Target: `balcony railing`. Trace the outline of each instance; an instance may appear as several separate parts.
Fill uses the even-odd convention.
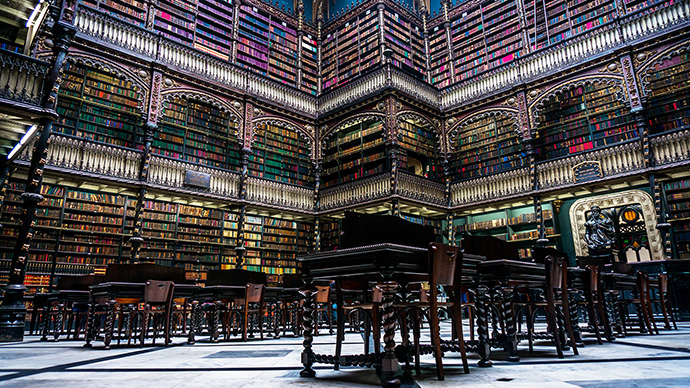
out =
[[[336,186],[326,188],[320,191],[320,210],[328,210],[387,197],[391,195],[390,173],[384,173],[350,182],[340,184]]]
[[[650,140],[652,155],[657,166],[661,166],[690,160],[690,129],[680,131],[661,135],[654,137]]]
[[[513,196],[526,194],[532,191],[530,181],[529,168],[522,168],[506,172],[452,184],[450,189],[451,195],[451,207],[466,205],[477,202],[501,199]]]
[[[4,50],[0,50],[0,100],[6,100],[11,103],[23,103],[41,109],[44,96],[45,84],[48,80],[51,69],[51,65],[47,62],[42,61],[20,54]]]
[[[398,194],[402,197],[435,205],[447,206],[447,200],[445,194],[445,184],[437,182],[415,175],[400,171],[398,177]]]
[[[295,209],[310,211],[314,211],[314,190],[310,188],[301,187],[253,177],[247,177],[247,186],[246,199],[268,205],[273,205]]]
[[[195,164],[157,156],[151,156],[148,179],[150,183],[175,188],[183,188],[197,191],[201,191],[216,195],[235,199],[239,198],[240,174],[233,172],[217,169]],[[208,190],[201,190],[193,189],[185,185],[185,180],[187,171],[192,171],[210,175],[210,181]]]

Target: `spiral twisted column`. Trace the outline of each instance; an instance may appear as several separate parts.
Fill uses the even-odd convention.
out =
[[[384,274],[384,280],[376,286],[381,289],[383,295],[381,307],[382,308],[384,353],[381,362],[381,369],[384,374],[383,383],[383,387],[395,387],[400,386],[401,382],[395,375],[399,367],[397,359],[394,353],[395,345],[395,341],[394,337],[396,324],[394,302],[396,293],[399,287],[398,283],[390,279],[391,274]]]
[[[315,372],[312,367],[314,362],[314,353],[312,349],[314,325],[314,310],[313,306],[314,302],[314,296],[317,291],[313,284],[311,279],[305,279],[305,286],[298,291],[304,297],[303,310],[303,348],[304,348],[301,356],[301,360],[304,367],[300,372],[300,376],[305,377],[315,377]]]
[[[477,346],[477,352],[481,358],[477,365],[480,367],[491,367],[493,363],[489,360],[490,352],[490,346],[488,334],[488,330],[487,309],[486,305],[487,297],[487,288],[482,286],[478,286],[476,292],[476,300],[475,304],[476,310],[476,316],[477,334],[479,342]]]

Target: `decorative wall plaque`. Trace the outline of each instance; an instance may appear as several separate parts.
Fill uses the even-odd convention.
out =
[[[197,172],[197,171],[186,170],[185,178],[184,183],[187,186],[191,186],[201,188],[210,189],[210,181],[211,175],[206,173]]]
[[[600,162],[596,161],[586,161],[573,166],[573,174],[574,182],[577,183],[586,182],[598,179],[603,177],[603,171],[602,173]]]

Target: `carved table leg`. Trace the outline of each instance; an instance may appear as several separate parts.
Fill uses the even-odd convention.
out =
[[[62,304],[58,305],[58,311],[55,322],[54,327],[53,339],[57,342],[61,333],[62,333],[64,317],[65,313],[66,305]]]
[[[577,344],[582,344],[582,337],[580,328],[579,323],[579,302],[585,299],[583,295],[582,296],[583,291],[578,290],[572,293],[568,292],[569,302],[569,307],[571,320],[573,328],[574,340]],[[594,324],[597,324],[597,320],[594,316],[593,319]]]
[[[315,377],[315,372],[312,367],[314,359],[314,353],[312,349],[314,324],[313,323],[313,318],[314,310],[313,305],[314,299],[313,297],[317,290],[310,279],[305,279],[305,286],[298,291],[304,296],[303,311],[303,334],[304,338],[303,343],[304,348],[302,354],[301,359],[304,369],[300,371],[300,376],[305,377]]]
[[[85,342],[84,347],[87,348],[93,347],[92,346],[91,342],[95,336],[96,330],[96,319],[95,317],[96,313],[96,309],[98,305],[95,299],[91,299],[89,305],[87,315],[87,319],[85,331]]]
[[[200,325],[200,310],[198,301],[192,301],[190,309],[190,315],[189,319],[190,325],[188,333],[188,337],[187,344],[195,344],[195,335]]]
[[[210,338],[210,342],[214,343],[218,343],[219,333],[219,322],[220,306],[220,302],[216,302],[211,306],[210,317],[209,330]]]
[[[507,360],[516,362],[520,360],[520,359],[517,353],[518,338],[517,340],[514,318],[511,313],[512,309],[512,303],[514,292],[513,288],[504,288],[502,291],[503,296],[502,301],[501,317],[504,324],[506,337],[504,344],[504,350],[509,354]]]
[[[479,367],[491,367],[492,363],[490,360],[490,347],[488,333],[488,323],[486,317],[487,312],[486,307],[487,289],[480,285],[477,289],[475,307],[476,305],[476,319],[478,340],[479,340],[477,351],[480,357],[478,364]]]
[[[51,303],[48,301],[44,304],[43,309],[41,323],[41,328],[42,336],[40,341],[47,341],[48,337],[49,330],[50,324],[50,317]]]
[[[115,310],[116,300],[109,300],[106,305],[107,310],[106,311],[106,318],[104,332],[104,345],[105,345],[104,349],[110,349],[110,344],[112,339],[114,326],[115,314]]]
[[[395,338],[394,340],[396,321],[395,316],[394,305],[395,293],[398,288],[398,284],[390,279],[386,279],[378,286],[383,292],[382,308],[384,352],[382,359],[381,369],[384,374],[383,387],[396,387],[400,386],[401,382],[395,375],[399,368],[397,358],[394,353],[395,345]]]

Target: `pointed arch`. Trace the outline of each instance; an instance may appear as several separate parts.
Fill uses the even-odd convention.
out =
[[[503,107],[499,108],[490,108],[471,113],[470,115],[464,117],[446,131],[446,135],[448,143],[448,153],[455,151],[453,144],[460,130],[469,124],[482,119],[493,116],[509,116],[515,120],[513,127],[520,139],[522,139],[522,135],[519,129],[518,110],[516,109]]]
[[[643,66],[638,69],[638,75],[641,89],[641,93],[644,97],[649,95],[649,88],[652,81],[651,77],[655,67],[662,64],[666,61],[668,61],[675,57],[690,51],[690,43],[684,41],[672,46],[648,59]]]
[[[251,144],[255,143],[256,137],[257,129],[264,125],[273,125],[293,131],[299,135],[302,139],[306,141],[309,146],[310,157],[315,160],[315,140],[312,133],[311,135],[303,126],[296,122],[283,118],[272,116],[261,116],[252,120],[251,127]]]

